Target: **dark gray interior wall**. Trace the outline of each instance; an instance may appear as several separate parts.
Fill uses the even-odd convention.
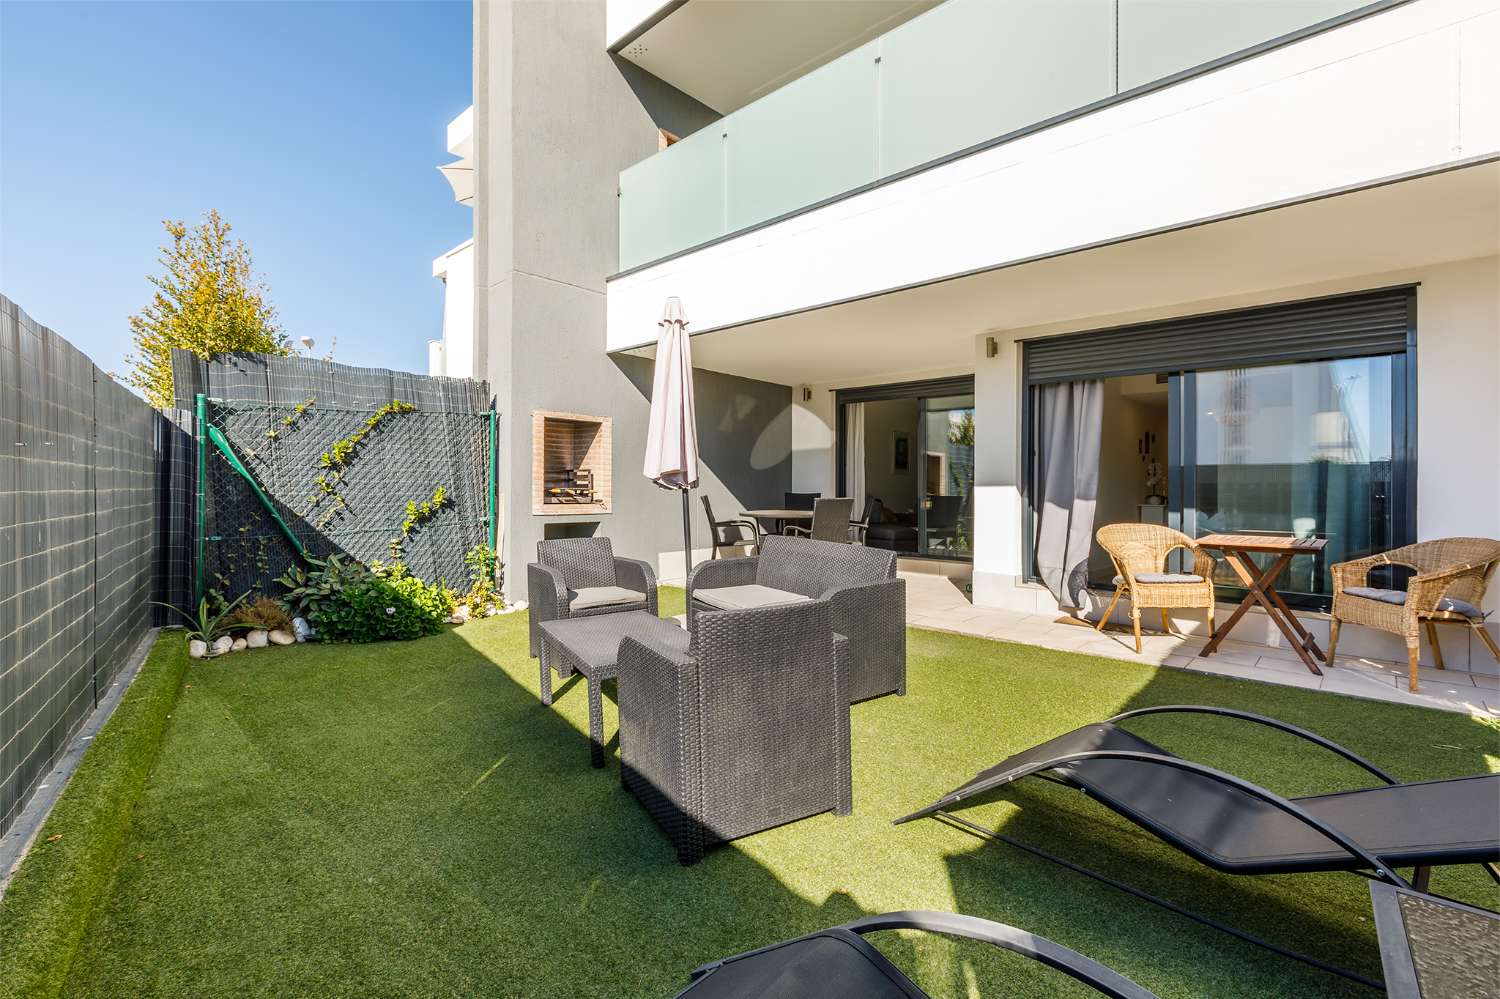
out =
[[[0,295],[0,835],[4,834],[150,627],[156,525],[157,413],[55,332],[33,321],[11,301]]]
[[[603,0],[552,3],[541,0],[481,0],[475,4],[475,130],[479,171],[476,192],[476,321],[481,362],[503,415],[502,486],[506,492],[506,580],[514,596],[546,526],[568,518],[532,516],[530,503],[531,413],[539,408],[613,417],[614,512],[594,519],[622,555],[652,559],[681,548],[680,502],[640,475],[651,380],[650,361],[605,354],[605,277],[617,269],[618,172],[657,151],[657,124],[604,46]],[[696,382],[703,490],[723,515],[747,506],[779,503],[791,476],[791,388],[701,371]],[[693,496],[695,545],[707,547],[701,502]]]

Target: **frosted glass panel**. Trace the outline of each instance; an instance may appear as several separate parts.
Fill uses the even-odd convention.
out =
[[[621,268],[665,256],[724,234],[724,161],[722,129],[712,124],[620,173],[619,255]]]
[[[621,173],[619,266],[625,270],[800,209],[1157,80],[1364,6],[1347,0],[1117,0],[948,0],[865,45],[845,54]]]
[[[1119,89],[1124,91],[1188,69],[1360,7],[1366,3],[1343,0],[1119,0]]]
[[[950,0],[881,38],[882,175],[897,173],[1114,94],[1114,5],[1112,0]]]
[[[793,83],[745,107],[721,122],[719,132],[728,131],[728,229],[733,231],[845,192],[877,179],[876,140],[876,49],[871,44],[849,53]]]

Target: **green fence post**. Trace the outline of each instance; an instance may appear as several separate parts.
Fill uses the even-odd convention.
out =
[[[306,558],[307,554],[305,547],[296,536],[268,496],[234,451],[227,438],[218,428],[210,426],[208,430],[208,436],[218,450],[238,474],[243,478],[259,501],[283,533],[299,556]]]
[[[498,540],[498,456],[497,452],[498,432],[498,412],[493,409],[488,412],[488,443],[489,447],[488,476],[488,492],[489,508],[488,539],[489,547],[498,554],[497,546]]]
[[[206,479],[207,440],[206,436],[207,408],[206,396],[199,392],[195,398],[195,426],[197,438],[196,499],[196,555],[194,573],[195,606],[205,597],[204,567],[206,538],[206,505],[205,501]]]

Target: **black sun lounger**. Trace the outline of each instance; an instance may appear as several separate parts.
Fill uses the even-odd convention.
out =
[[[1351,872],[1403,888],[1413,888],[1394,868],[1413,867],[1415,887],[1425,891],[1431,866],[1479,863],[1500,883],[1500,773],[1403,784],[1354,753],[1314,733],[1259,715],[1209,706],[1171,705],[1130,711],[1068,733],[1006,759],[929,806],[896,820],[896,824],[935,815],[987,838],[998,839],[1245,940],[1328,971],[1377,987],[1367,978],[1256,938],[956,816],[950,810],[966,800],[1032,775],[1081,790],[1101,804],[1203,864],[1225,873],[1251,875],[1309,872]],[[1261,724],[1301,738],[1343,757],[1380,780],[1381,785],[1336,793],[1289,799],[1222,771],[1183,759],[1120,727],[1126,719],[1165,713],[1209,714]]]
[[[692,972],[692,982],[677,999],[924,999],[928,996],[861,935],[872,932],[900,929],[917,929],[977,940],[1036,960],[1076,979],[1101,994],[1122,999],[1157,999],[1153,994],[1099,963],[1051,941],[1004,924],[957,914],[928,911],[905,911],[873,916],[707,964]]]

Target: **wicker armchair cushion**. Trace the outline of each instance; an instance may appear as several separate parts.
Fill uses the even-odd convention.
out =
[[[810,601],[807,596],[757,584],[749,584],[694,590],[694,599],[715,608],[729,610],[751,609]]]
[[[1376,600],[1395,605],[1404,605],[1408,594],[1403,591],[1371,587],[1358,586],[1345,588],[1344,595]],[[1442,612],[1455,613],[1466,617],[1484,619],[1488,614],[1469,602],[1445,596],[1438,601],[1435,610]]]
[[[568,592],[569,607],[573,612],[601,607],[631,604],[645,604],[647,594],[615,585],[582,587]]]
[[[1170,584],[1181,583],[1200,584],[1205,581],[1203,576],[1189,573],[1153,572],[1134,574],[1136,582],[1146,584]]]

